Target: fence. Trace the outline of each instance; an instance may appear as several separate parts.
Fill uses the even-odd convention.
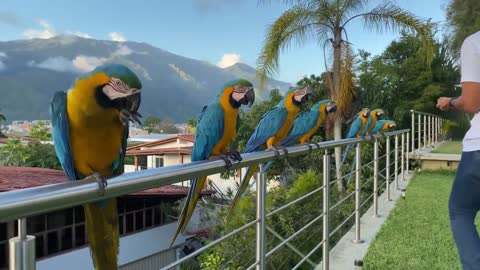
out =
[[[355,226],[355,243],[362,243],[360,221],[361,214],[373,203],[374,213],[378,213],[378,194],[385,189],[390,200],[390,184],[394,183],[397,188],[399,179],[404,179],[408,164],[409,130],[399,130],[362,138],[346,139],[335,141],[327,141],[316,144],[297,145],[287,148],[288,153],[280,149],[280,158],[294,158],[298,156],[321,151],[323,172],[322,180],[318,187],[281,206],[266,212],[266,182],[262,164],[278,157],[271,151],[267,151],[245,154],[241,163],[234,163],[231,170],[260,163],[260,169],[257,176],[255,196],[256,204],[256,214],[253,220],[234,229],[188,255],[162,268],[172,269],[190,261],[202,253],[248,230],[255,235],[250,245],[255,244],[255,252],[249,260],[253,262],[239,268],[246,269],[265,269],[269,259],[281,249],[289,249],[289,256],[297,256],[290,261],[289,269],[299,269],[306,263],[310,269],[321,261],[325,270],[329,270],[329,251],[332,244],[342,236],[337,233]],[[0,222],[18,219],[18,237],[10,239],[10,269],[35,269],[35,238],[26,234],[26,217],[92,202],[100,199],[114,197],[187,180],[195,177],[223,172],[226,164],[221,160],[213,160],[165,167],[124,174],[109,180],[109,184],[103,195],[98,193],[98,183],[93,179],[64,183],[20,190],[0,194]],[[331,156],[335,147],[343,147],[353,144],[355,152],[353,159],[355,163],[354,169],[344,175],[343,180],[354,176],[355,182],[350,185],[353,191],[348,190],[336,197],[330,196],[337,190],[331,186],[341,179],[334,179],[329,175],[334,175]],[[299,218],[304,224],[298,225],[296,231],[286,232],[276,231],[272,219],[277,215],[295,205],[300,209],[299,203],[304,202],[308,197],[310,203],[317,203],[319,211],[311,215],[311,220]],[[299,247],[292,246],[292,240],[304,233],[320,220],[322,225],[318,226],[307,235],[301,235],[316,245],[309,250],[302,252]],[[437,125],[425,124],[424,132],[432,132],[430,142],[437,141],[441,121],[436,117]],[[427,145],[426,136],[415,138],[412,131],[412,149],[416,148],[415,140],[424,141],[423,146]],[[362,150],[374,152],[370,161],[362,154]],[[235,258],[225,258],[222,269],[226,268]],[[352,200],[353,211],[348,207],[341,207]],[[340,215],[336,211],[340,209],[348,213]],[[234,256],[242,256],[240,250]],[[340,223],[333,229],[334,222]],[[371,191],[371,195],[362,194]],[[416,112],[412,112],[412,117],[418,113]],[[344,169],[349,169],[347,164]]]

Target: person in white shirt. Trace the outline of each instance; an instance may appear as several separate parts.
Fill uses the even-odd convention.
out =
[[[471,35],[464,40],[461,49],[461,75],[462,91],[461,96],[453,98],[447,97],[440,97],[437,102],[437,107],[441,110],[457,109],[469,113],[476,113],[471,122],[471,127],[465,135],[463,141],[463,151],[460,163],[456,173],[449,200],[449,211],[451,228],[458,251],[464,270],[480,269],[480,238],[475,226],[474,221],[477,214],[480,209],[480,99],[480,31]]]

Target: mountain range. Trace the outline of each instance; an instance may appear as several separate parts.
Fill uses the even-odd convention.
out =
[[[204,106],[214,98],[224,83],[236,78],[244,78],[250,80],[257,88],[256,69],[241,62],[224,69],[208,62],[180,56],[145,43],[133,42],[120,42],[90,39],[67,35],[62,35],[49,39],[31,39],[0,42],[0,112],[6,116],[8,121],[21,120],[48,119],[48,104],[54,92],[67,90],[72,84],[77,76],[92,69],[96,66],[104,63],[113,62],[123,64],[131,68],[140,78],[143,85],[140,112],[144,117],[153,116],[178,122],[182,122],[191,117],[196,117]],[[290,87],[289,83],[268,79],[264,91],[257,91],[257,102],[268,96],[270,90],[276,88],[284,92]]]

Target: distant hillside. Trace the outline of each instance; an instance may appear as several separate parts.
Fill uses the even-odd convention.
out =
[[[183,122],[190,117],[198,115],[204,105],[208,103],[216,94],[224,83],[230,80],[241,77],[248,79],[258,86],[255,76],[255,69],[245,64],[239,63],[223,69],[209,63],[176,55],[145,43],[129,42],[122,43],[111,41],[88,39],[72,36],[60,36],[50,39],[37,39],[0,42],[0,112],[6,115],[9,121],[14,120],[48,119],[48,102],[55,91],[68,89],[75,77],[101,63],[110,62],[122,63],[128,66],[138,74],[144,85],[140,112],[145,116],[154,115],[179,122]],[[283,92],[287,90],[290,84],[274,80],[268,80],[263,96],[268,95],[270,89],[278,88]],[[263,98],[258,96],[259,100]]]

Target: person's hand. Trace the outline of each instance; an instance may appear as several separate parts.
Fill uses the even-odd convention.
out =
[[[437,101],[437,108],[438,108],[443,111],[446,111],[450,109],[450,105],[449,103],[451,99],[452,98],[446,97],[440,97]]]

